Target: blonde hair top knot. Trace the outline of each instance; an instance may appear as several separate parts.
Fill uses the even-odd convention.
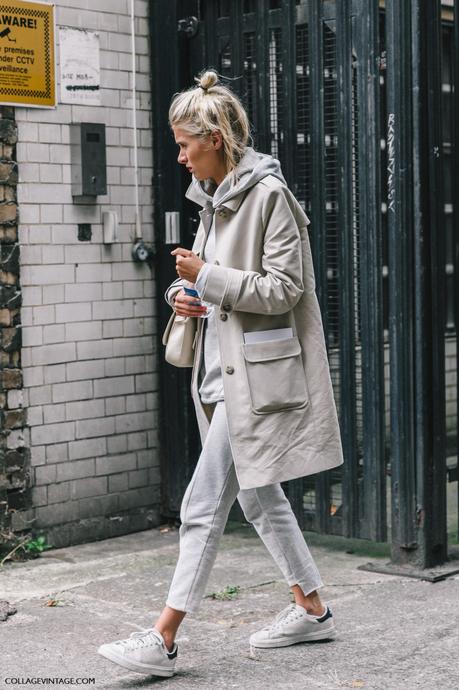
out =
[[[224,161],[227,173],[235,169],[240,161],[251,138],[250,133],[250,125],[247,114],[241,102],[235,93],[227,86],[220,83],[218,73],[212,69],[202,70],[199,76],[194,78],[197,85],[174,95],[169,110],[169,126],[182,128],[190,135],[206,139],[215,131],[220,131],[222,136]]]
[[[209,70],[202,73],[201,77],[195,77],[195,80],[201,89],[207,92],[211,88],[218,82],[218,75],[214,70]]]

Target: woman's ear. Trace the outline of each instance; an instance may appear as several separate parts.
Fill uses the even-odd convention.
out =
[[[215,130],[211,133],[211,137],[212,147],[216,150],[220,149],[222,146],[222,135],[220,131],[219,130]]]

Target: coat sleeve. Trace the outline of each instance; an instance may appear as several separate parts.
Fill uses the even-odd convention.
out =
[[[174,299],[176,294],[182,289],[183,285],[183,281],[181,278],[177,278],[167,289],[164,296],[167,303],[173,308],[174,306]]]
[[[263,272],[247,271],[224,266],[210,265],[204,290],[200,295],[203,300],[222,306],[226,312],[231,310],[262,314],[282,314],[292,309],[299,300],[303,292],[302,258],[301,239],[297,223],[286,195],[286,187],[275,187],[270,190],[263,204],[261,216],[262,230],[264,234],[262,262]]]

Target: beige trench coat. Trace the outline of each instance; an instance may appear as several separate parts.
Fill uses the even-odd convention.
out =
[[[216,259],[211,267],[202,299],[215,304],[224,393],[231,446],[237,475],[242,490],[298,478],[339,466],[343,461],[340,432],[331,381],[320,310],[315,291],[315,281],[307,228],[309,220],[290,190],[276,177],[269,175],[248,190],[221,204],[215,211]],[[203,320],[199,318],[191,387],[202,443],[207,435],[209,423],[198,394],[198,374],[203,344]],[[244,344],[244,333],[286,327],[293,328],[293,338]],[[211,223],[211,211],[204,210],[192,250],[200,255]],[[194,199],[190,187],[186,196]]]

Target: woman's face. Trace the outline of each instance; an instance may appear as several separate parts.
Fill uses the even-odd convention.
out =
[[[172,128],[176,142],[180,148],[178,159],[179,163],[186,166],[187,170],[191,173],[199,180],[212,179],[219,183],[225,175],[223,163],[223,153],[221,135],[219,132],[214,132],[206,140],[190,134],[184,129],[174,125]]]

